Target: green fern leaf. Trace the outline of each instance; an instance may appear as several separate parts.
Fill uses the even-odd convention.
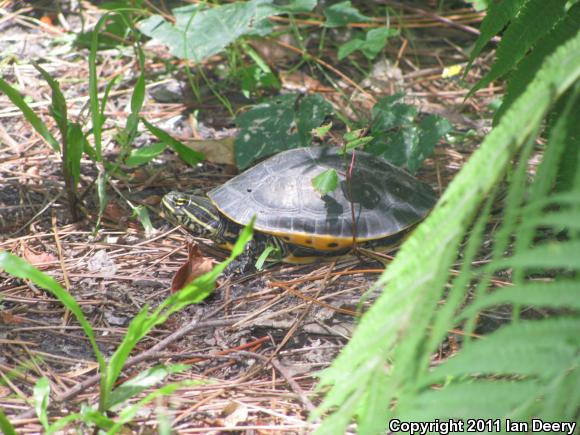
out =
[[[512,304],[560,309],[580,310],[580,292],[578,282],[571,280],[560,280],[555,282],[535,282],[516,287],[507,287],[486,295],[478,299],[461,313],[460,319],[467,319],[481,311],[495,305]]]
[[[554,318],[537,321],[523,321],[506,326],[472,344],[439,366],[427,376],[425,382],[429,385],[446,379],[450,376],[509,375],[533,376],[549,380],[558,373],[573,368],[578,361],[578,353],[580,349],[580,318]]]
[[[567,242],[555,242],[540,244],[521,253],[497,262],[495,267],[498,269],[509,267],[543,268],[547,269],[556,268],[565,268],[573,270],[580,270],[580,241],[571,241]]]
[[[509,72],[524,56],[528,50],[556,24],[565,14],[566,0],[528,0],[510,25],[503,36],[496,53],[496,61],[489,73],[478,82],[468,93],[468,97],[480,89]]]
[[[477,381],[466,383],[451,384],[439,390],[430,390],[410,399],[402,398],[398,408],[398,418],[405,421],[433,421],[437,418],[442,420],[451,418],[458,419],[491,418],[497,418],[517,415],[518,408],[524,403],[528,402],[538,396],[542,389],[540,382],[529,381]]]
[[[470,55],[469,61],[465,71],[466,76],[472,65],[474,60],[489,41],[504,28],[515,15],[525,0],[505,0],[500,2],[491,2],[486,15],[480,27],[480,35]]]
[[[505,112],[524,90],[540,67],[543,60],[559,46],[569,39],[573,38],[577,31],[580,21],[580,3],[576,3],[569,10],[566,17],[558,23],[546,37],[539,41],[531,53],[520,62],[515,70],[510,74],[510,78],[507,86],[506,93],[501,106],[494,117],[494,122],[497,122]]]
[[[363,397],[370,384],[372,375],[378,366],[392,360],[392,368],[386,379],[387,387],[382,399],[384,407],[405,395],[405,388],[413,390],[417,366],[416,352],[429,334],[430,320],[437,309],[449,268],[456,259],[458,247],[481,203],[503,176],[504,171],[512,161],[512,157],[537,129],[552,103],[580,78],[580,37],[580,33],[547,59],[531,84],[506,113],[501,122],[487,137],[453,181],[431,214],[410,236],[377,284],[383,291],[382,295],[362,318],[353,338],[334,362],[331,368],[321,374],[321,385],[334,385],[326,399],[314,415],[333,409],[342,414],[341,421],[347,421],[356,414],[371,418],[362,408],[347,405],[353,397]],[[519,382],[513,389],[495,409],[481,407],[481,414],[496,415],[491,411],[510,409],[509,403],[519,403],[533,395],[531,390],[523,391],[531,383]],[[477,383],[473,389],[465,388],[465,395],[474,396],[493,407],[495,398],[504,396],[502,382],[488,387],[495,390],[486,396]],[[475,406],[465,406],[467,416],[473,419]],[[323,434],[327,427],[324,422],[318,432]],[[382,414],[383,419],[389,417],[389,411]],[[414,346],[404,346],[412,342]]]

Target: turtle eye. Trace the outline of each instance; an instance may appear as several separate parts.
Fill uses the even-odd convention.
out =
[[[179,197],[175,199],[175,205],[178,206],[182,206],[186,205],[188,201],[187,200],[185,197]]]

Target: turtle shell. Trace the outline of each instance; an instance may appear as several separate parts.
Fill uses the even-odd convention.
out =
[[[254,230],[280,237],[287,242],[324,251],[339,250],[353,245],[353,229],[358,243],[392,237],[423,219],[436,202],[436,196],[431,188],[385,160],[361,151],[356,151],[350,186],[346,179],[346,172],[351,164],[352,154],[340,155],[338,148],[320,147],[290,149],[269,158],[209,192],[208,196],[223,215],[238,224],[246,226],[255,215]],[[330,168],[335,169],[339,177],[337,190],[324,195],[315,190],[312,183],[313,178]]]

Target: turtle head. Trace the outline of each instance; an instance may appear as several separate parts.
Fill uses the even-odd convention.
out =
[[[185,193],[173,191],[165,195],[162,200],[162,203],[168,218],[178,224],[182,225],[197,236],[213,239],[218,238],[220,223],[220,215],[217,209],[207,197],[189,193]]]

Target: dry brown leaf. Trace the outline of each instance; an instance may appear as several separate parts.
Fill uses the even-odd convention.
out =
[[[157,206],[161,203],[162,197],[158,195],[151,195],[149,196],[148,196],[141,201],[143,204],[151,206]]]
[[[185,145],[194,150],[203,153],[205,156],[207,161],[219,164],[235,165],[234,148],[235,137],[231,136],[219,139],[188,140]]]
[[[4,324],[11,325],[15,325],[22,324],[24,320],[23,318],[4,311],[0,311],[0,318]]]
[[[212,270],[215,261],[213,259],[204,257],[198,245],[194,243],[191,243],[188,248],[188,259],[179,269],[173,277],[171,288],[171,292],[174,293],[184,288],[185,286],[198,277]]]
[[[57,257],[52,254],[43,252],[39,253],[34,252],[28,247],[24,246],[23,252],[23,256],[25,260],[31,264],[40,268],[46,268],[48,263],[57,262]]]
[[[120,222],[124,217],[126,219],[125,212],[121,206],[115,202],[109,202],[105,207],[103,214],[103,218],[113,222]]]

